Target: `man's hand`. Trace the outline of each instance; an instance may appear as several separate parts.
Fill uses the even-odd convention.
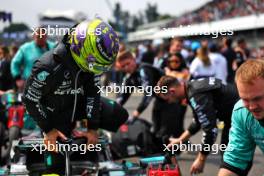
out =
[[[57,151],[56,150],[56,142],[58,137],[62,138],[63,140],[67,140],[67,138],[63,133],[56,129],[52,129],[52,130],[48,132],[48,133],[44,135],[44,144],[45,144],[48,151],[59,152]]]
[[[98,135],[96,130],[88,130],[87,132],[79,131],[75,131],[75,136],[78,137],[85,137],[87,140],[87,145],[89,144],[93,144],[95,145],[98,141]]]
[[[204,167],[206,159],[206,156],[200,153],[199,152],[198,156],[192,165],[190,171],[191,175],[194,174],[198,174],[203,172]]]
[[[191,137],[191,133],[187,130],[185,130],[181,135],[179,138],[170,138],[169,141],[170,139],[170,144],[168,146],[169,148],[172,147],[173,144],[180,144],[181,142],[185,142],[187,140]]]
[[[5,91],[0,90],[0,95],[1,97],[4,93],[5,95]]]
[[[15,82],[16,86],[17,86],[18,90],[23,90],[25,85],[25,80],[21,79],[17,79]]]
[[[133,117],[138,118],[140,114],[136,109],[134,112],[133,110]]]
[[[183,141],[179,138],[171,138],[169,139],[170,143],[168,146],[170,149],[173,145],[178,144],[179,144]]]
[[[98,135],[96,130],[88,130],[87,132],[87,136],[88,144],[97,144],[98,140]]]

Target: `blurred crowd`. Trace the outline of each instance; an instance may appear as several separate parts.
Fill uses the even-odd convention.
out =
[[[234,41],[233,39],[224,37],[219,43],[211,40],[191,41],[180,38],[174,38],[169,41],[163,43],[155,46],[151,43],[143,44],[139,44],[131,48],[135,56],[137,63],[146,63],[154,65],[156,67],[163,69],[167,75],[176,75],[179,79],[183,79],[187,80],[213,76],[219,78],[225,83],[233,83],[235,70],[244,62],[249,59],[262,58],[264,57],[264,49],[263,47],[258,50],[254,49],[249,49],[247,42],[244,38],[240,38]],[[125,50],[126,48],[124,44],[122,44],[121,50]],[[118,80],[113,82],[119,82]]]
[[[47,36],[39,37],[33,34],[33,40],[25,43],[20,46],[15,45],[5,46],[0,44],[0,96],[6,92],[6,91],[13,90],[20,92],[24,91],[23,90],[24,86],[26,80],[29,76],[34,63],[42,54],[51,49],[56,45],[52,41],[47,40]]]
[[[180,79],[198,78],[201,77],[215,76],[221,79],[225,83],[227,82],[232,83],[235,70],[247,59],[262,58],[264,57],[264,47],[260,47],[259,49],[249,49],[246,40],[242,38],[233,41],[233,39],[224,37],[220,42],[215,42],[210,40],[192,41],[179,38],[174,38],[169,41],[164,42],[158,45],[154,45],[150,42],[130,46],[126,46],[123,42],[120,46],[120,52],[128,49],[132,50],[135,56],[137,63],[146,63],[154,65],[156,67],[163,69],[168,75],[173,74],[177,74]],[[50,41],[46,41],[47,46],[42,45],[44,48],[39,47],[33,43],[39,42],[40,46],[43,42],[35,39],[19,47],[15,45],[8,46],[0,45],[0,96],[5,91],[12,88],[16,88],[20,83],[23,87],[24,81],[29,75],[26,70],[30,70],[35,60],[29,57],[33,56],[31,50],[37,50],[36,55],[42,55],[45,51],[49,50]],[[104,84],[109,84],[109,82],[121,83],[122,81],[123,74],[113,70],[107,74],[107,79],[108,78]],[[51,49],[55,44],[51,44]],[[22,59],[22,55],[27,58]],[[184,74],[179,74],[183,70]]]
[[[188,12],[177,18],[166,27],[171,27],[183,25],[188,25],[198,23],[214,21],[221,20],[238,17],[241,17],[258,13],[263,13],[264,11],[264,1],[262,0],[214,0],[205,5],[198,9],[194,11]]]

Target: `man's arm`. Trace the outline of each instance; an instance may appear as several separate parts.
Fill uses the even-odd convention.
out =
[[[189,125],[188,130],[191,136],[197,133],[201,128],[201,127],[200,123],[195,120],[198,118],[193,118],[191,124]],[[193,116],[196,116],[194,112]]]
[[[89,131],[91,129],[96,130],[99,128],[100,122],[100,93],[99,89],[100,83],[100,76],[88,76],[90,77],[86,80],[93,79],[93,81],[88,81],[86,85],[85,86],[85,90],[87,90],[86,99],[86,114],[88,118],[88,127]]]
[[[190,173],[193,174],[197,174],[203,172],[204,167],[207,156],[210,152],[211,151],[211,147],[215,142],[217,135],[217,129],[216,122],[217,118],[216,114],[216,110],[214,107],[214,103],[213,98],[211,93],[200,93],[191,97],[189,101],[192,108],[195,114],[194,118],[196,118],[195,122],[199,123],[203,131],[202,147],[197,157],[193,163],[190,169]],[[193,132],[197,132],[198,127],[197,126]]]
[[[50,125],[47,113],[46,107],[43,107],[40,101],[41,101],[42,97],[46,94],[51,86],[50,83],[52,79],[51,77],[51,73],[46,69],[37,61],[34,67],[33,67],[31,76],[28,79],[25,88],[23,96],[23,102],[25,105],[26,109],[29,114],[37,123],[40,128],[46,133],[53,129],[51,125]]]
[[[222,170],[220,170],[219,174],[225,173],[224,169],[225,170],[228,170],[240,176],[247,175],[247,174],[251,167],[255,149],[256,145],[254,141],[250,135],[249,129],[247,128],[247,124],[246,124],[248,120],[246,120],[248,113],[245,108],[240,108],[242,109],[235,110],[233,111],[232,118],[232,122],[230,131],[229,136],[229,141],[227,149],[226,149],[223,157],[223,161],[221,165]]]
[[[198,122],[203,130],[202,148],[194,162],[191,167],[190,172],[191,174],[195,174],[203,172],[204,167],[207,156],[210,152],[211,151],[211,147],[214,143],[216,139],[217,135],[216,119],[217,121],[216,112],[214,105],[213,98],[211,93],[200,93],[191,97],[189,101],[195,115],[195,121],[198,125]],[[199,127],[195,127],[193,133],[197,132],[198,128]]]
[[[218,133],[216,123],[217,118],[216,115],[216,111],[214,107],[213,96],[209,93],[205,93],[201,94],[197,94],[190,98],[190,104],[196,116],[197,120],[200,124],[203,130],[202,149],[201,153],[204,155],[208,155],[210,153],[211,147],[214,143],[216,139]],[[195,133],[198,128],[197,126],[194,131]]]
[[[122,92],[121,90],[121,92],[118,96],[116,101],[117,101],[118,104],[123,105],[125,104],[131,95],[132,92],[126,91],[126,87],[133,86],[137,86],[132,83],[132,78],[133,80],[132,76],[129,77],[124,79],[123,83],[122,84],[122,88],[124,85],[125,91],[126,92]],[[129,88],[128,90],[130,90]]]
[[[14,79],[15,78],[16,78],[20,76],[21,75],[21,71],[20,69],[23,59],[24,55],[23,54],[23,48],[20,47],[20,48],[17,52],[14,57],[11,61],[11,73]]]
[[[141,85],[144,89],[144,95],[142,99],[137,108],[137,112],[140,114],[145,110],[151,101],[153,96],[153,90],[151,89],[155,88],[152,86],[156,84],[157,83],[154,83],[153,73],[151,72],[149,68],[142,68],[139,73],[141,78]]]
[[[181,135],[179,138],[170,138],[169,140],[170,142],[168,146],[169,148],[175,144],[179,144],[186,141],[187,140],[191,137],[191,133],[187,130],[185,130]]]

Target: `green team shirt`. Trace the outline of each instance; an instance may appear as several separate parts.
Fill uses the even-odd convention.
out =
[[[52,41],[47,41],[47,48],[45,49],[39,48],[34,41],[33,41],[25,43],[21,46],[14,57],[11,62],[11,72],[13,77],[17,77],[17,76],[21,75],[23,79],[28,79],[31,73],[31,71],[35,61],[41,57],[46,51],[50,50],[55,47],[55,43],[51,42]]]
[[[239,100],[236,104],[233,110],[232,117],[232,125],[230,129],[228,147],[224,154],[224,162],[230,165],[240,169],[245,170],[250,162],[254,159],[253,158],[257,144],[264,154],[264,128],[253,116],[244,106],[242,100]]]

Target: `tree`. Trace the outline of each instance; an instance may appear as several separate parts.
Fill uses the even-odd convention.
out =
[[[173,17],[171,15],[167,14],[162,14],[164,15],[160,15],[158,19],[159,20],[171,19]]]
[[[160,20],[171,18],[171,16],[167,14],[161,15],[158,12],[157,5],[148,3],[146,8],[144,11],[140,11],[136,14],[132,15],[127,11],[122,10],[121,4],[120,3],[116,3],[113,10],[113,13],[115,20],[109,22],[116,30],[124,34],[124,35],[129,32],[135,31],[137,28],[139,26],[145,23],[148,23]]]
[[[145,11],[145,15],[147,19],[147,22],[150,22],[148,23],[152,22],[157,21],[159,16],[160,16],[157,10],[157,5],[155,4],[151,5],[149,2],[147,5],[147,7]]]
[[[19,32],[29,30],[29,28],[26,24],[22,23],[11,23],[9,26],[4,28],[3,31],[4,32],[10,33],[15,32]]]
[[[122,14],[122,15],[121,19],[123,20],[121,20],[123,24],[124,29],[127,33],[129,31],[131,27],[131,22],[130,24],[131,19],[130,15],[128,11],[124,11]]]
[[[121,7],[120,3],[116,3],[115,5],[114,12],[113,13],[116,21],[115,22],[115,23],[119,22],[117,21],[120,20],[122,14]]]
[[[134,31],[135,31],[138,26],[143,24],[143,22],[139,19],[141,18],[139,18],[135,15],[133,15],[132,18],[132,25],[131,30]]]
[[[131,24],[131,17],[128,11],[123,11],[121,7],[120,3],[116,3],[113,12],[115,18],[115,22],[111,22],[111,24],[115,24],[112,26],[115,26],[117,30],[125,35],[125,33],[129,32],[131,27],[130,28]]]

